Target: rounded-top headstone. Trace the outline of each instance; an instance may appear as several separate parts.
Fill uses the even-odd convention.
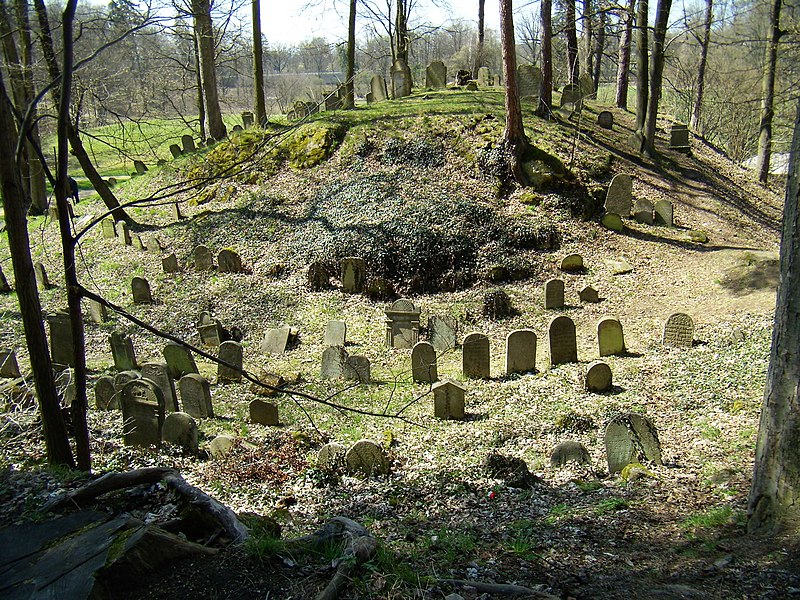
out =
[[[613,129],[614,119],[613,113],[609,111],[602,111],[598,114],[597,121],[599,127],[606,129]]]
[[[684,313],[674,313],[668,317],[664,327],[663,339],[662,339],[664,346],[683,347],[690,347],[693,345],[694,329],[693,319],[688,315]]]
[[[345,458],[347,468],[351,473],[355,473],[367,475],[378,474],[387,474],[389,471],[389,462],[382,448],[376,443],[370,440],[362,439],[355,443],[347,452]]]
[[[478,332],[474,332],[466,335],[463,340],[462,345],[462,358],[463,374],[465,378],[482,379],[490,379],[490,345],[489,338],[483,334]]]
[[[584,265],[583,258],[580,254],[575,253],[564,257],[561,262],[560,267],[561,270],[567,272],[576,272],[580,271],[584,269]]]
[[[413,346],[411,354],[412,366],[412,378],[415,383],[430,383],[438,380],[437,361],[436,351],[432,344],[424,341],[418,343]]]
[[[574,322],[568,317],[563,315],[554,318],[550,323],[548,329],[551,366],[567,363],[574,363],[578,362],[577,353],[576,330]]]
[[[606,317],[600,319],[597,325],[597,329],[599,352],[599,356],[623,355],[626,351],[622,326],[619,320],[614,317]]]
[[[317,455],[317,467],[322,470],[329,471],[339,471],[345,466],[345,457],[347,453],[347,448],[342,444],[331,442],[321,447]]]
[[[188,414],[181,412],[172,412],[165,418],[162,430],[162,441],[172,443],[178,445],[190,452],[197,452],[198,448],[198,433],[196,424],[193,418]]]
[[[588,451],[582,443],[574,441],[566,441],[557,445],[551,453],[550,458],[550,463],[552,467],[562,467],[571,462],[590,465],[591,459]]]
[[[585,379],[585,386],[587,391],[596,393],[605,392],[612,388],[612,371],[607,363],[600,361],[595,361],[589,365],[587,371]]]
[[[613,231],[620,232],[624,230],[624,223],[622,219],[619,214],[613,213],[607,213],[602,216],[601,220],[601,224],[606,228]]]
[[[613,177],[608,189],[605,204],[605,212],[612,213],[625,217],[629,217],[632,206],[632,179],[630,175],[624,174],[618,174]]]
[[[227,435],[219,435],[212,440],[209,447],[209,451],[212,457],[217,459],[223,457],[229,453],[234,445],[235,441],[235,438]]]
[[[114,378],[107,376],[103,376],[98,379],[94,385],[95,403],[97,409],[105,411],[120,408],[119,399],[114,384]]]

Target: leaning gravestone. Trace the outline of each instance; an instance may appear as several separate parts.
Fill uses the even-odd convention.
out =
[[[336,346],[326,348],[323,352],[321,364],[320,377],[323,379],[337,379],[342,377],[347,363],[348,354],[343,347]]]
[[[597,323],[597,330],[599,353],[600,357],[615,355],[624,355],[626,351],[622,326],[619,320],[613,317],[604,317]]]
[[[290,327],[287,325],[267,330],[261,345],[261,350],[266,354],[279,355],[285,352],[289,341],[290,333]]]
[[[608,424],[605,433],[605,444],[609,473],[613,474],[622,470],[631,463],[649,461],[657,465],[662,465],[661,449],[656,430],[651,421],[635,412],[613,418]]]
[[[217,378],[219,382],[240,382],[242,378],[241,374],[243,354],[242,345],[234,341],[225,341],[220,344],[219,349],[219,359],[229,365],[218,364],[218,371]]]
[[[474,332],[465,336],[462,343],[463,353],[462,359],[463,375],[466,378],[479,379],[490,379],[490,344],[489,339],[485,334]]]
[[[428,322],[428,330],[430,338],[430,342],[437,351],[443,351],[452,349],[457,346],[458,324],[456,320],[451,317],[445,316],[430,316]]]
[[[146,237],[145,244],[146,248],[149,253],[158,255],[162,254],[163,248],[159,239],[155,235],[151,235]]]
[[[529,64],[517,65],[517,84],[519,96],[523,100],[538,97],[540,93],[541,77],[541,70],[534,66]]]
[[[590,286],[586,286],[579,291],[579,298],[581,302],[586,303],[597,303],[600,301],[598,291],[594,287]]]
[[[411,71],[405,60],[398,58],[393,64],[390,70],[392,93],[392,97],[395,99],[410,95],[413,86],[412,81]]]
[[[412,380],[417,383],[430,383],[438,380],[437,363],[436,351],[433,345],[427,342],[418,342],[412,349],[411,355],[412,369]]]
[[[120,221],[116,223],[117,233],[117,237],[119,237],[124,245],[128,246],[132,246],[132,240],[128,224],[124,221]]]
[[[584,445],[579,442],[573,441],[566,441],[557,445],[551,453],[550,458],[550,463],[551,467],[564,467],[570,462],[574,462],[580,465],[591,465],[591,460],[590,455]]]
[[[343,378],[347,380],[357,381],[363,384],[367,384],[371,382],[371,365],[368,358],[361,356],[349,356],[344,364],[342,374]]]
[[[391,304],[385,311],[386,343],[388,347],[410,349],[419,341],[420,317],[420,309],[414,306],[412,301],[405,299],[399,299]]]
[[[346,344],[346,329],[347,331],[346,323],[342,321],[330,320],[326,326],[324,342],[325,346],[339,346],[344,347]]]
[[[112,355],[116,369],[121,372],[138,369],[132,340],[125,332],[112,332],[109,339]]]
[[[134,446],[144,446],[159,445],[161,441],[163,424],[165,415],[164,399],[158,386],[146,379],[136,379],[126,383],[122,390],[121,399],[123,418],[123,432],[125,445]]]
[[[668,317],[664,327],[662,342],[664,346],[681,347],[690,347],[693,345],[694,331],[694,326],[692,318],[688,315],[684,313],[674,313]]]
[[[169,147],[169,149],[173,157],[173,159],[176,159],[182,155],[182,150],[180,145],[172,143]]]
[[[162,268],[165,273],[176,273],[180,272],[180,267],[176,255],[173,253],[169,254],[169,255],[162,257]]]
[[[653,203],[646,199],[637,199],[634,204],[633,213],[634,219],[638,222],[644,224],[652,225],[654,221],[653,212]]]
[[[426,67],[426,88],[437,89],[442,89],[446,87],[447,75],[447,69],[442,61],[433,61]]]
[[[669,227],[673,227],[674,223],[673,216],[673,204],[667,200],[662,199],[655,202],[654,208],[655,216],[655,223]]]
[[[179,221],[184,218],[181,211],[179,202],[175,202],[170,204],[171,211],[171,215],[174,220]]]
[[[212,347],[217,347],[223,342],[223,332],[221,324],[215,320],[211,320],[210,323],[198,325],[198,333],[203,344]]]
[[[544,288],[544,305],[545,309],[563,308],[565,303],[564,298],[564,281],[557,279],[551,279],[546,282]]]
[[[170,374],[166,363],[158,362],[149,362],[141,365],[141,376],[151,381],[157,385],[162,392],[165,400],[165,410],[168,412],[175,412],[179,410],[177,397],[174,380]]]
[[[371,78],[370,87],[374,103],[388,99],[388,95],[386,83],[384,79],[381,75],[375,75]]]
[[[107,217],[102,219],[101,224],[102,230],[102,234],[103,238],[115,238],[117,234],[114,221],[112,217]]]
[[[119,397],[116,389],[114,385],[114,379],[109,376],[101,376],[95,383],[93,387],[95,398],[95,405],[98,410],[106,411],[120,408]]]
[[[345,457],[348,449],[340,443],[331,442],[324,445],[319,451],[317,455],[317,468],[326,471],[339,471],[343,469],[345,465]]]
[[[536,351],[537,337],[534,331],[527,329],[511,331],[507,336],[506,341],[506,348],[505,371],[507,375],[518,373],[534,372],[536,369]]]
[[[624,224],[620,215],[613,213],[605,213],[601,218],[601,224],[606,228],[613,231],[620,232],[624,231]]]
[[[219,435],[214,438],[209,445],[209,454],[215,459],[219,459],[225,456],[231,452],[237,442],[236,438],[226,435]]]
[[[376,443],[370,440],[363,439],[358,441],[346,452],[345,459],[345,463],[348,471],[354,474],[363,474],[368,476],[374,474],[387,474],[389,471],[389,462],[382,448]]]
[[[583,257],[579,254],[570,254],[563,258],[560,264],[560,270],[567,272],[578,272],[583,270],[584,266]]]
[[[41,262],[34,263],[34,269],[35,279],[37,283],[37,286],[40,291],[51,289],[52,286],[49,280],[46,270],[44,266]]]
[[[194,140],[192,135],[186,134],[181,137],[182,147],[184,153],[192,153],[196,151]]]
[[[453,419],[456,420],[463,420],[465,415],[465,387],[456,382],[448,379],[437,383],[432,386],[434,398],[434,417],[447,420]]]
[[[199,372],[193,356],[189,350],[178,344],[170,342],[165,345],[162,352],[170,373],[173,379],[177,380],[187,374]]]
[[[105,305],[92,299],[88,299],[90,318],[91,321],[98,324],[106,322],[109,320],[107,310]]]
[[[278,408],[276,404],[257,399],[253,399],[249,405],[249,416],[251,422],[268,426],[279,426]]]
[[[149,283],[144,277],[134,277],[132,280],[131,285],[133,300],[135,304],[152,304],[153,300]]]
[[[182,407],[184,412],[198,419],[213,418],[214,414],[209,382],[199,374],[191,373],[183,376],[179,381],[178,386],[180,390]]]
[[[597,121],[598,126],[604,129],[611,130],[613,129],[614,121],[613,113],[609,111],[602,111],[598,114]]]
[[[194,261],[196,270],[200,271],[213,270],[213,256],[210,250],[205,245],[199,245],[194,248]]]
[[[618,174],[613,177],[609,186],[605,202],[605,212],[616,214],[622,217],[629,217],[632,205],[632,178],[626,174]]]
[[[609,366],[605,363],[601,361],[595,361],[588,366],[585,378],[585,387],[587,391],[595,393],[601,393],[610,390],[612,386],[612,372]]]
[[[578,362],[577,353],[576,330],[573,322],[568,316],[558,316],[551,321],[548,329],[551,365],[554,366],[566,363],[574,363]]]
[[[47,317],[50,335],[51,356],[52,362],[61,365],[75,366],[75,358],[73,346],[72,328],[69,315],[65,313],[56,313]]]
[[[148,171],[147,167],[142,161],[138,160],[134,160],[133,163],[135,170],[137,175],[142,175]]]
[[[132,239],[132,246],[137,250],[141,251],[145,250],[145,246],[140,235],[134,235]]]
[[[341,260],[341,275],[342,291],[346,293],[363,293],[366,279],[366,266],[363,259],[354,257],[348,257]]]
[[[230,249],[223,249],[218,254],[217,260],[219,272],[232,273],[239,273],[243,271],[241,259],[238,253]]]
[[[0,377],[5,378],[20,378],[20,372],[15,351],[13,350],[0,350]]]
[[[174,412],[166,416],[162,429],[162,441],[178,445],[186,451],[194,453],[198,452],[198,432],[196,423],[191,415],[181,412]]]

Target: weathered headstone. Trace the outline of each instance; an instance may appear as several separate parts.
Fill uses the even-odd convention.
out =
[[[570,462],[574,462],[580,465],[591,465],[591,458],[587,449],[580,442],[572,441],[566,441],[557,445],[551,453],[550,458],[550,463],[551,467],[561,467],[565,466]]]
[[[427,342],[418,342],[412,349],[411,355],[412,369],[412,380],[417,383],[430,383],[438,380],[437,361],[436,351],[433,345]]]
[[[645,138],[641,131],[635,131],[628,137],[628,144],[631,149],[636,152],[642,152],[644,149]]]
[[[367,92],[366,96],[365,96],[367,104],[371,104],[375,102],[374,96],[372,92],[370,91],[371,92]]]
[[[598,291],[594,287],[590,286],[586,286],[579,291],[579,298],[581,302],[586,303],[597,303],[600,301]]]
[[[261,396],[270,397],[274,397],[278,396],[281,388],[287,383],[283,376],[272,373],[260,368],[257,379],[261,382],[271,387],[267,387],[252,381],[249,390],[252,393]]]
[[[223,342],[223,333],[221,324],[215,320],[211,320],[210,323],[198,325],[198,333],[202,343],[206,346],[213,347],[217,347]]]
[[[585,378],[585,387],[587,391],[597,393],[605,392],[611,389],[612,385],[612,372],[609,366],[605,362],[599,361],[595,361],[588,366]]]
[[[343,368],[342,375],[344,379],[348,380],[357,381],[363,384],[367,384],[371,382],[371,366],[370,362],[366,357],[360,356],[348,356]]]
[[[392,93],[392,98],[396,99],[410,95],[413,85],[411,71],[405,60],[398,58],[393,64],[390,70]]]
[[[254,123],[254,115],[251,111],[246,111],[241,113],[242,122],[244,127],[247,128],[253,127]]]
[[[162,268],[165,273],[176,273],[180,272],[180,267],[175,252],[170,254],[162,257]]]
[[[5,378],[20,378],[20,372],[15,351],[11,349],[9,350],[0,350],[0,377]]]
[[[534,372],[536,369],[536,353],[537,337],[534,331],[527,329],[511,331],[506,338],[506,348],[505,371],[507,375],[518,373]]]
[[[613,129],[614,121],[614,117],[612,112],[608,111],[601,111],[598,115],[597,119],[597,123],[599,127],[609,130]]]
[[[215,459],[220,459],[230,453],[236,443],[236,439],[234,437],[226,435],[219,435],[213,439],[209,445],[209,454]]]
[[[605,444],[609,473],[613,474],[622,470],[631,463],[649,461],[661,466],[661,449],[656,430],[651,421],[641,415],[634,413],[629,413],[612,419],[608,424],[605,431]]]
[[[198,451],[198,432],[196,423],[191,415],[181,412],[173,412],[164,419],[162,430],[162,441],[178,445],[188,452],[195,453]]]
[[[384,78],[380,75],[375,75],[371,78],[370,87],[374,102],[384,101],[388,98],[387,86]]]
[[[140,235],[134,235],[132,238],[132,244],[133,248],[139,251],[141,251],[145,250],[145,246]]]
[[[605,204],[605,212],[616,214],[622,217],[629,217],[632,205],[632,178],[626,174],[618,174],[613,177],[608,189]]]
[[[123,432],[125,445],[146,447],[153,445],[160,445],[165,414],[164,399],[158,386],[146,379],[135,379],[128,382],[122,389],[121,402],[123,417]]]
[[[146,248],[149,253],[158,255],[162,254],[163,247],[159,239],[154,235],[150,235],[146,237],[145,244]]]
[[[34,264],[34,272],[37,286],[40,291],[51,289],[52,286],[49,280],[46,270],[42,262],[38,262]]]
[[[205,245],[199,245],[195,247],[193,252],[195,265],[196,270],[201,271],[209,270],[213,269],[213,256],[210,250]]]
[[[563,258],[560,264],[560,270],[567,272],[578,272],[583,270],[584,266],[583,257],[579,254],[570,254]]]
[[[115,238],[117,234],[114,221],[112,217],[107,217],[102,219],[101,223],[102,233],[103,238]]]
[[[11,293],[12,289],[7,280],[5,275],[0,267],[0,294],[4,294]]]
[[[669,227],[673,227],[674,223],[673,216],[673,204],[667,200],[662,199],[655,202],[654,208],[655,214],[655,223]]]
[[[92,299],[88,299],[88,303],[90,314],[90,319],[92,322],[100,324],[108,321],[108,314],[106,306]]]
[[[464,419],[465,413],[465,387],[452,380],[449,379],[433,384],[432,389],[434,397],[434,416],[438,418],[447,420],[451,419],[460,420]]]
[[[550,279],[545,283],[544,290],[544,305],[545,309],[563,308],[565,303],[564,298],[564,281],[557,279]]]
[[[457,346],[458,334],[458,324],[456,320],[448,316],[434,316],[429,317],[428,324],[428,330],[430,338],[430,342],[437,351],[443,351],[452,349]]]
[[[681,151],[688,151],[691,149],[690,142],[690,133],[687,125],[678,123],[673,123],[670,130],[670,143],[669,145],[670,149]]]
[[[115,366],[118,371],[123,371],[134,370],[138,368],[137,366],[133,343],[131,338],[125,332],[114,332],[108,337]]]
[[[636,199],[633,209],[633,215],[635,220],[640,223],[645,224],[652,225],[654,220],[653,215],[653,204],[648,199],[643,198],[639,199]]]
[[[579,83],[578,83],[581,99],[588,98],[595,96],[595,91],[593,78],[587,72],[579,76]]]
[[[181,377],[178,383],[183,411],[196,418],[201,419],[214,417],[214,413],[209,382],[203,377],[196,373],[190,373]]]
[[[347,452],[345,456],[345,460],[346,466],[349,472],[367,475],[380,474],[387,474],[389,471],[389,461],[380,445],[370,440],[362,439],[353,444]]]
[[[568,316],[558,316],[551,321],[548,330],[551,366],[567,363],[578,363],[577,350],[576,331],[574,323]]]
[[[385,311],[386,343],[388,347],[410,349],[419,341],[420,315],[420,309],[414,306],[412,301],[405,299],[399,299],[391,304]]]
[[[622,326],[619,320],[613,317],[604,317],[597,323],[597,329],[599,352],[600,357],[615,355],[624,355],[626,351]]]
[[[684,313],[674,313],[668,317],[665,323],[662,342],[665,346],[680,347],[690,347],[693,345],[694,333],[694,324],[692,318],[688,315]]]
[[[426,88],[437,89],[442,89],[446,87],[447,75],[447,69],[443,62],[438,60],[430,63],[426,69],[426,82],[425,84]]]
[[[330,320],[326,327],[324,340],[325,346],[339,346],[344,347],[346,344],[346,333],[347,327],[344,321]]]
[[[466,378],[481,379],[490,379],[490,344],[489,339],[485,334],[474,332],[466,335],[462,343],[463,352],[462,361],[463,376]]]
[[[117,393],[119,399],[121,396],[121,392],[123,388],[128,382],[141,377],[140,373],[135,370],[130,370],[117,373],[114,377],[114,387]],[[121,403],[119,407],[121,408]]]
[[[114,378],[107,376],[101,376],[95,383],[93,387],[95,398],[95,405],[98,410],[106,411],[120,408],[119,397],[117,390],[114,385]]]
[[[73,347],[73,341],[71,323],[69,315],[65,313],[56,313],[47,317],[47,321],[49,326],[51,353],[52,362],[61,365],[75,366],[75,357]]]
[[[137,175],[142,175],[148,171],[147,167],[142,161],[138,160],[134,160],[133,162],[134,168],[136,172]]]
[[[601,218],[601,224],[608,229],[618,232],[622,232],[624,229],[624,224],[620,215],[613,213],[605,213]]]
[[[158,362],[149,362],[141,365],[141,376],[155,383],[162,392],[165,400],[165,410],[168,412],[175,412],[179,410],[178,401],[173,377],[170,375],[168,367],[166,363]]]
[[[180,145],[176,144],[172,143],[174,144],[170,144],[169,149],[173,157],[173,159],[176,159],[182,155],[183,153]]]
[[[172,218],[177,221],[180,221],[183,217],[180,207],[180,202],[175,202],[170,204]]]
[[[131,285],[133,300],[135,304],[152,304],[153,301],[149,283],[144,277],[134,277],[132,280]]]
[[[313,291],[321,291],[330,288],[330,274],[325,264],[320,261],[317,261],[310,264],[307,271],[307,286]]]
[[[289,341],[290,333],[290,327],[287,325],[267,330],[261,345],[261,351],[267,354],[279,355],[285,352]]]
[[[348,353],[341,346],[327,347],[323,352],[321,364],[320,377],[323,379],[337,379],[343,377],[344,372],[348,357]]]
[[[193,136],[189,134],[186,134],[181,137],[183,152],[187,154],[192,153],[196,151],[196,149],[194,141]]]
[[[243,356],[242,344],[234,341],[225,341],[220,344],[219,349],[219,359],[232,366],[227,366],[219,363],[217,376],[218,382],[239,382],[243,378],[241,373]]]
[[[241,259],[238,253],[230,249],[224,249],[219,252],[217,257],[218,269],[220,272],[233,273],[239,273],[243,271]]]
[[[275,426],[279,425],[278,408],[276,404],[257,399],[253,399],[249,405],[249,416],[251,422],[268,426]]]
[[[521,100],[530,99],[534,97],[538,97],[540,93],[541,79],[541,72],[539,68],[529,64],[517,65],[517,84],[519,95]]]
[[[633,271],[634,267],[623,257],[616,259],[608,259],[604,262],[608,265],[612,275],[620,275],[628,273]]]
[[[128,224],[124,221],[118,221],[116,224],[117,236],[125,246],[132,246],[132,240]]]
[[[488,67],[483,66],[478,68],[477,76],[476,81],[479,87],[485,88],[491,86],[491,76],[490,71]]]
[[[341,260],[341,275],[342,291],[346,293],[363,293],[366,279],[366,266],[363,259],[354,257],[348,257]]]
[[[317,455],[317,468],[326,471],[339,471],[343,469],[345,465],[345,457],[348,449],[340,443],[331,442],[324,445],[320,449]]]
[[[561,108],[572,104],[576,110],[581,110],[583,103],[583,97],[581,93],[580,86],[577,84],[567,84],[562,89],[562,94],[560,104]]]

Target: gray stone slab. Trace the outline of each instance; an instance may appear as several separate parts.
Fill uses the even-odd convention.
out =
[[[506,347],[505,370],[507,375],[518,373],[536,372],[536,355],[537,337],[534,331],[527,329],[521,329],[510,332],[506,338]]]
[[[591,458],[588,451],[582,443],[574,441],[566,441],[557,445],[551,453],[550,458],[550,463],[551,467],[558,468],[563,467],[572,462],[581,465],[591,465]]]
[[[673,211],[674,211],[673,205],[670,201],[662,199],[655,202],[654,207],[655,219],[655,223],[661,225],[669,227],[673,227],[674,225]]]
[[[259,399],[253,399],[249,405],[249,416],[251,422],[268,426],[279,426],[278,408],[276,404],[264,401]]]
[[[579,296],[580,302],[585,303],[598,303],[600,300],[598,292],[594,287],[590,286],[586,286],[579,291]]]
[[[549,279],[544,286],[544,305],[545,309],[552,309],[563,308],[565,304],[564,291],[564,281],[559,279]]]
[[[481,379],[490,379],[490,344],[489,339],[485,334],[474,332],[465,336],[462,344],[463,354],[462,361],[463,375],[466,378]]]
[[[169,341],[164,347],[162,352],[166,363],[169,369],[170,374],[174,380],[178,380],[185,375],[192,373],[196,374],[199,373],[196,363],[191,351],[178,344]]]
[[[290,327],[287,325],[267,330],[261,345],[261,351],[267,354],[278,355],[285,353],[287,347],[290,335]]]
[[[658,465],[662,464],[661,457],[661,449],[656,430],[651,421],[641,415],[634,413],[618,416],[611,420],[606,427],[604,439],[609,473],[613,474],[623,470],[628,464],[649,461]]]
[[[431,383],[438,380],[437,359],[436,351],[433,345],[427,342],[418,342],[412,349],[411,355],[412,369],[412,380],[417,383]]]
[[[69,315],[65,313],[57,313],[47,316],[48,327],[49,325],[51,354],[52,362],[58,365],[62,365],[75,366],[75,359],[71,323]]]
[[[113,333],[108,337],[115,366],[118,371],[123,371],[134,370],[138,368],[132,339],[125,332],[111,332]]]
[[[454,318],[447,316],[434,316],[429,317],[428,324],[428,330],[430,342],[437,351],[446,351],[457,347],[458,339],[458,323]]]
[[[626,351],[622,326],[619,320],[613,317],[603,317],[598,321],[597,330],[599,353],[600,357],[615,355],[624,355]]]
[[[190,373],[185,375],[179,380],[178,385],[180,392],[183,411],[196,419],[214,418],[214,413],[209,382],[203,377],[196,373]]]
[[[363,259],[355,257],[348,257],[341,260],[341,277],[342,291],[346,293],[363,293],[366,281],[366,265]]]
[[[217,377],[218,382],[240,382],[242,378],[241,370],[243,363],[243,352],[241,343],[233,341],[225,341],[220,344],[219,349],[219,359],[231,365],[230,367],[219,363]]]
[[[632,206],[632,178],[626,174],[618,174],[613,177],[608,189],[605,204],[605,212],[616,214],[622,217],[627,217],[630,215]]]
[[[106,411],[120,408],[119,396],[114,384],[114,378],[107,376],[103,376],[98,378],[93,387],[95,398],[95,405],[98,410]]]
[[[345,463],[349,473],[369,476],[375,474],[388,474],[390,465],[388,458],[380,445],[370,440],[362,439],[353,444],[348,450],[345,456]]]
[[[199,245],[194,248],[193,253],[195,266],[195,270],[202,271],[212,270],[214,267],[213,260],[213,256],[210,250],[205,245]]]
[[[13,378],[15,379],[20,377],[20,372],[15,351],[12,349],[8,349],[4,350],[0,350],[0,377],[5,378]]]
[[[102,237],[108,239],[115,238],[117,235],[114,219],[110,216],[102,219],[101,223]]]
[[[236,252],[231,249],[223,249],[218,253],[217,260],[218,268],[219,272],[232,273],[238,273],[243,272],[241,257]]]
[[[694,338],[694,324],[692,318],[688,315],[684,313],[674,313],[668,317],[665,323],[662,341],[663,345],[674,347],[692,347]]]
[[[369,359],[363,356],[349,356],[344,366],[342,376],[347,380],[357,381],[363,384],[367,384],[371,382],[371,365]]]
[[[108,322],[108,312],[106,306],[92,299],[88,299],[87,302],[89,307],[90,319],[93,322],[99,324]]]
[[[398,58],[393,64],[390,70],[390,74],[392,93],[392,98],[396,99],[410,95],[413,85],[411,71],[406,62],[402,59]]]
[[[437,89],[443,89],[446,87],[447,77],[447,69],[442,61],[432,61],[426,68],[426,88]]]
[[[614,123],[614,118],[613,114],[609,111],[602,111],[598,114],[597,121],[598,126],[604,129],[612,130]]]
[[[144,277],[134,277],[131,282],[131,286],[133,301],[136,304],[152,304],[153,300],[149,283]]]
[[[601,361],[595,361],[588,366],[585,378],[585,387],[587,391],[595,393],[602,393],[610,390],[612,386],[612,372],[610,366]]]
[[[165,273],[179,273],[181,269],[176,256],[175,253],[171,253],[162,257],[162,268]]]
[[[196,422],[191,415],[181,412],[173,412],[165,417],[162,429],[162,440],[165,442],[175,444],[187,451],[193,453],[198,452],[198,431]]]
[[[346,335],[347,327],[344,321],[330,320],[326,326],[324,342],[325,346],[339,346],[344,347],[346,344]]]
[[[452,380],[449,379],[433,384],[432,389],[434,397],[434,417],[447,420],[451,419],[458,420],[463,420],[465,415],[465,387]]]
[[[373,102],[385,101],[388,97],[387,85],[383,77],[379,75],[374,75],[370,81],[370,86]]]
[[[335,442],[331,442],[322,446],[317,455],[317,467],[322,470],[326,471],[337,472],[343,470],[345,466],[345,459],[347,452],[347,448],[343,445]]]
[[[123,432],[125,445],[147,447],[153,445],[160,445],[163,424],[165,416],[164,398],[157,385],[146,379],[135,379],[128,382],[122,389],[121,401],[123,416]]]
[[[166,412],[175,412],[179,410],[178,401],[174,380],[169,371],[167,364],[162,362],[149,362],[141,365],[141,376],[155,383],[161,390],[165,400],[165,408]]]
[[[323,352],[321,364],[320,377],[323,379],[338,379],[342,377],[347,363],[348,354],[344,348],[337,346],[326,348]]]
[[[652,202],[647,199],[642,198],[635,201],[633,209],[633,217],[638,222],[644,224],[652,225],[654,221],[654,208]]]

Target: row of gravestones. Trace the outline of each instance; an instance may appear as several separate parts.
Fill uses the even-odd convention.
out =
[[[653,204],[649,199],[637,199],[634,203],[632,195],[632,179],[630,175],[624,174],[618,174],[613,177],[608,189],[604,206],[604,214],[601,220],[602,224],[608,228],[619,232],[625,227],[621,219],[632,217],[638,222],[650,225],[655,223],[669,227],[674,227],[674,208],[671,202],[662,199]]]
[[[108,239],[119,239],[122,244],[128,246],[133,246],[136,250],[145,251],[154,254],[161,254],[163,250],[161,243],[155,235],[147,236],[144,240],[138,235],[131,234],[128,224],[124,221],[119,221],[115,222],[112,217],[106,217],[101,222],[101,229],[102,237]],[[178,203],[173,203],[173,214],[177,219],[181,218],[180,210]]]

